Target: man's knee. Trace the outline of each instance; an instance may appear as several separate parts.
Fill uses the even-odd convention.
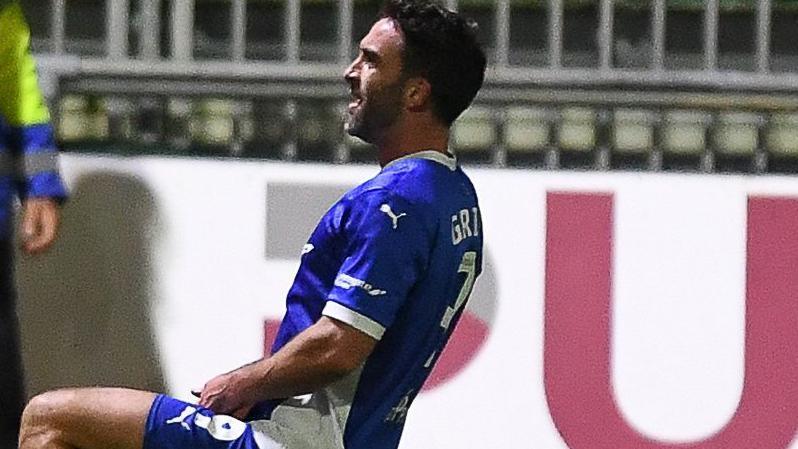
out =
[[[23,411],[22,422],[22,428],[33,426],[48,426],[52,427],[59,423],[68,413],[70,408],[76,404],[76,392],[72,390],[53,390],[34,396],[28,403]]]
[[[45,447],[71,447],[104,449],[110,447],[140,449],[143,444],[143,433],[149,410],[156,395],[154,393],[120,388],[79,388],[52,391],[35,396],[28,404],[23,414],[21,442],[29,441],[21,446],[23,449]]]
[[[51,443],[60,440],[63,430],[60,425],[69,408],[74,401],[74,392],[67,390],[57,390],[43,393],[32,398],[25,407],[22,417],[20,431],[20,447],[24,449],[30,447],[48,447]]]

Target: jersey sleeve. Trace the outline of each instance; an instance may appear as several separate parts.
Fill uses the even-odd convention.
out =
[[[342,321],[379,340],[395,318],[396,313],[423,272],[429,256],[430,238],[424,226],[424,217],[412,209],[409,203],[382,190],[365,193],[349,202],[349,210],[340,230],[346,234],[346,254],[327,299],[323,315]]]
[[[49,197],[63,200],[66,196],[66,192],[58,171],[58,156],[48,110],[38,83],[35,63],[29,51],[30,32],[18,2],[13,2],[0,10],[0,73],[0,118],[5,124],[7,141],[15,161],[14,166],[16,183],[20,196]]]

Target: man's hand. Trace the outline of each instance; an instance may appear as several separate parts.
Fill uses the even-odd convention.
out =
[[[317,322],[296,336],[275,354],[214,378],[207,382],[199,394],[199,405],[218,413],[234,416],[240,419],[246,416],[254,405],[263,400],[292,397],[311,393],[342,378],[362,365],[377,344],[377,340],[363,332],[345,323],[323,315]]]
[[[247,396],[244,390],[245,384],[242,373],[248,367],[243,367],[235,371],[217,376],[206,383],[199,395],[199,405],[207,408],[219,414],[224,414],[232,416],[242,420],[247,415],[254,404],[250,403],[246,400]]]
[[[54,200],[47,198],[27,198],[23,203],[23,213],[19,232],[21,240],[21,247],[28,254],[38,254],[48,249],[53,243],[56,237],[60,219],[60,213],[58,204]]]

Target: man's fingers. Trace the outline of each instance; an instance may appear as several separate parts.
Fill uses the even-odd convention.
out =
[[[20,230],[22,243],[22,247],[28,254],[37,254],[49,248],[54,241],[56,236],[59,219],[57,206],[53,202],[34,199],[30,199],[25,205]]]
[[[35,225],[35,221],[31,213],[27,213],[23,215],[23,220],[21,224],[21,238],[26,242],[33,238],[36,232]]]
[[[228,414],[229,408],[224,405],[222,401],[210,399],[202,399],[199,401],[199,405],[212,411],[218,414]]]
[[[23,244],[23,247],[28,254],[37,254],[43,251],[49,247],[49,243],[52,241],[52,237],[45,234],[37,234],[25,240]]]
[[[243,406],[230,412],[228,414],[240,420],[244,420],[248,415],[252,407],[250,406]]]
[[[211,393],[206,390],[199,392],[199,396],[198,405],[209,409],[219,414],[219,409],[224,401],[220,395]]]
[[[208,408],[212,408],[209,405],[209,400],[207,396],[200,394],[199,398],[198,405]]]
[[[35,212],[28,208],[26,208],[23,214],[22,221],[20,225],[20,237],[25,248],[36,238],[38,221]]]
[[[46,236],[42,234],[36,234],[26,239],[23,244],[26,252],[30,254],[36,254],[40,252],[46,248],[48,240]]]

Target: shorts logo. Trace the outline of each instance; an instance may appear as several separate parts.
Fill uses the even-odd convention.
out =
[[[190,425],[186,422],[188,418],[196,413],[197,409],[188,405],[181,413],[179,416],[170,419],[165,422],[165,424],[173,424],[178,423],[185,429],[190,431]]]
[[[390,206],[387,203],[380,206],[380,211],[384,213],[391,219],[392,223],[392,228],[397,230],[398,224],[398,220],[402,217],[408,215],[405,213],[401,213],[397,215],[393,212]]]
[[[166,424],[175,424],[179,423],[185,430],[191,431],[191,425],[188,420],[193,416],[193,425],[200,428],[206,429],[211,436],[217,440],[222,441],[234,441],[243,435],[246,430],[246,423],[228,415],[220,415],[208,416],[198,413],[198,409],[192,406],[187,406],[180,415],[167,420]]]
[[[364,281],[342,273],[336,277],[334,284],[336,286],[345,289],[359,288],[367,292],[371,296],[378,296],[387,294],[386,290],[377,289],[372,285]]]

